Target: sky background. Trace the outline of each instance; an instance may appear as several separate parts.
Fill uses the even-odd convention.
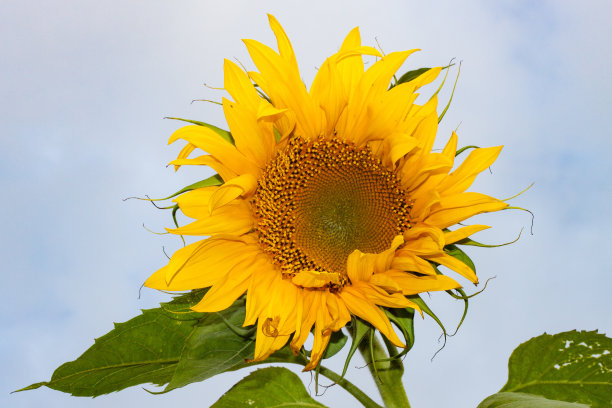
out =
[[[454,101],[438,132],[440,146],[458,125],[459,145],[506,146],[491,172],[482,173],[472,189],[501,198],[511,197],[535,181],[534,187],[511,203],[531,209],[536,217],[530,236],[531,215],[517,210],[476,217],[475,222],[495,226],[475,237],[490,244],[511,241],[525,227],[521,240],[510,246],[487,250],[468,248],[482,282],[496,275],[484,293],[472,300],[466,323],[432,362],[441,331],[431,319],[416,319],[416,345],[405,360],[405,385],[413,408],[472,407],[505,385],[508,358],[514,347],[534,336],[580,328],[612,333],[612,270],[610,263],[611,198],[612,59],[610,1],[379,1],[314,1],[299,3],[286,1],[0,1],[0,187],[0,249],[4,307],[0,312],[0,407],[38,407],[209,406],[248,371],[226,374],[156,397],[137,387],[94,399],[73,397],[45,388],[13,395],[8,392],[49,378],[56,367],[77,357],[117,322],[124,321],[170,297],[148,289],[138,290],[145,279],[166,262],[162,247],[169,253],[182,245],[176,237],[150,234],[142,225],[158,232],[170,224],[169,214],[138,200],[121,201],[131,195],[163,196],[208,175],[201,167],[174,171],[165,165],[177,155],[180,146],[165,146],[169,136],[181,123],[163,119],[166,115],[193,118],[226,127],[220,107],[192,99],[220,99],[223,94],[202,85],[222,87],[222,58],[236,59],[253,68],[241,39],[250,37],[275,46],[265,13],[274,13],[291,37],[305,83],[310,84],[318,66],[337,49],[350,29],[359,25],[365,45],[380,44],[385,52],[415,48],[424,50],[409,58],[403,70],[446,64],[453,57],[463,63]],[[429,304],[451,328],[457,323],[463,306],[444,294],[432,294]],[[371,394],[377,394],[367,369],[355,358],[347,377]],[[319,401],[330,406],[351,406],[349,394],[334,386]],[[343,364],[345,352],[325,365],[338,369]],[[308,385],[311,375],[299,374]]]

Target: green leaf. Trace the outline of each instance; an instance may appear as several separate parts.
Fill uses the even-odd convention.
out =
[[[346,358],[341,377],[344,377],[348,368],[350,362],[354,354],[357,350],[359,346],[366,337],[367,334],[373,329],[370,325],[357,317],[353,317],[351,322],[352,338],[352,342],[348,354]]]
[[[573,331],[553,335],[543,334],[524,343],[515,349],[509,360],[509,375],[507,383],[500,392],[509,393],[524,393],[542,396],[549,399],[586,404],[595,408],[612,407],[612,339],[594,331]]]
[[[503,392],[501,393],[495,394],[487,398],[479,404],[477,408],[587,408],[590,406],[584,404],[567,402],[555,400],[551,400],[540,396],[522,393]]]
[[[200,314],[189,311],[189,307],[193,305],[197,298],[201,298],[202,290],[179,298],[156,309],[143,310],[142,314],[124,323],[116,323],[114,330],[95,340],[95,344],[74,361],[63,364],[55,370],[50,381],[34,384],[19,391],[37,388],[43,385],[53,389],[79,396],[98,396],[143,383],[162,385],[170,381],[175,371],[185,340],[193,329]]]
[[[220,312],[206,314],[187,338],[175,372],[164,392],[181,387],[193,382],[201,381],[226,371],[245,366],[245,359],[253,357],[255,343],[254,338],[239,335],[230,325],[240,326],[244,320],[245,314],[245,299],[241,298],[228,308]]]
[[[409,71],[403,74],[391,87],[391,88],[400,84],[404,83],[409,82],[415,79],[419,76],[430,70],[432,68],[426,67],[422,68]]]
[[[203,180],[194,183],[185,187],[169,196],[163,198],[153,199],[146,199],[140,198],[138,199],[149,201],[161,201],[170,199],[175,197],[186,192],[199,188],[207,187],[212,186],[218,186],[223,184],[223,180],[218,174],[214,174],[214,175]],[[174,208],[173,206],[169,208]]]
[[[519,233],[517,238],[511,241],[505,243],[499,244],[484,244],[473,240],[469,238],[465,238],[461,240],[456,242],[456,244],[461,245],[466,245],[482,247],[489,248],[493,248],[500,247],[512,244],[516,242],[520,239],[523,229],[522,228],[520,232]]]
[[[274,126],[273,130],[275,138],[276,143],[279,143],[280,139],[281,141],[282,136],[281,132],[275,127]]]
[[[459,77],[460,73],[461,63],[460,63],[456,79],[454,83],[450,98],[447,104],[440,115],[439,116],[438,123],[442,123],[441,122],[449,108],[451,104]],[[438,94],[446,80],[449,71],[447,71],[443,82],[440,86],[440,88],[436,91],[436,95]]]
[[[210,124],[204,122],[193,120],[174,117],[167,117],[164,119],[170,119],[182,121],[194,124],[199,126],[203,126],[208,128],[212,130],[224,139],[230,143],[235,144],[234,140],[230,132]]]
[[[457,150],[455,154],[455,158],[456,157],[463,152],[469,149],[476,149],[480,147],[473,145],[469,145],[464,147],[463,147]]]
[[[459,260],[467,265],[476,273],[476,268],[474,263],[466,253],[458,247],[454,245],[447,245],[445,248],[445,252],[449,255]]]
[[[441,321],[437,316],[429,307],[419,295],[411,295],[406,297],[417,304],[421,309],[424,312],[434,319],[439,326],[442,330],[446,341],[447,333],[445,327]]]
[[[223,372],[236,370],[261,363],[246,363],[245,359],[252,358],[255,344],[252,328],[241,328],[245,312],[245,297],[240,298],[225,310],[214,313],[195,313],[189,309],[200,301],[207,290],[195,290],[178,297],[156,309],[143,310],[143,314],[123,323],[115,324],[115,329],[96,340],[94,345],[74,361],[66,363],[55,370],[50,381],[36,383],[17,391],[31,390],[44,386],[77,396],[98,396],[143,383],[161,385],[168,384],[163,393],[196,381],[201,381]],[[304,365],[308,362],[301,355],[295,356],[287,346],[267,358],[264,363],[279,362]],[[338,336],[332,347],[341,348],[342,339]]]
[[[397,356],[391,355],[390,358],[396,358],[401,357],[407,353],[413,346],[415,341],[414,328],[414,317],[415,311],[411,308],[399,309],[401,308],[392,308],[384,310],[388,318],[399,327],[402,332],[406,346]]]
[[[299,377],[286,368],[276,367],[270,367],[254,371],[235,385],[218,400],[211,408],[266,408],[281,407],[286,408],[325,407],[310,397]]]
[[[329,343],[324,353],[323,354],[322,359],[327,359],[333,356],[343,349],[348,339],[341,329],[338,331],[331,334]]]

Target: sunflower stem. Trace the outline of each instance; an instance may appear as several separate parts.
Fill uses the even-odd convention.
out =
[[[359,346],[359,350],[365,360],[377,386],[383,400],[385,408],[411,408],[402,382],[404,368],[401,359],[396,359],[389,361],[389,356],[376,337],[372,336],[368,341],[363,341]]]
[[[383,408],[369,397],[356,386],[350,382],[333,371],[323,366],[320,366],[320,374],[326,377],[342,387],[360,402],[364,407],[369,408]]]

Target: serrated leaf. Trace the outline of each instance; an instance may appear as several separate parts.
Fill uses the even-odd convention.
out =
[[[286,368],[273,367],[256,370],[235,385],[218,400],[211,408],[274,408],[279,407],[288,408],[325,407],[310,397],[299,377]]]
[[[287,345],[263,361],[247,363],[246,360],[253,357],[255,344],[254,331],[250,328],[241,328],[245,315],[245,297],[237,299],[232,306],[220,312],[204,314],[186,341],[173,377],[163,392],[167,392],[194,382],[202,381],[224,372],[237,370],[258,364],[280,362],[304,365],[308,362],[300,356],[295,356]]]
[[[189,307],[203,295],[201,291],[194,294],[189,294],[162,305],[162,308],[143,310],[141,315],[123,323],[117,323],[111,332],[95,340],[95,343],[76,360],[64,364],[55,370],[50,381],[34,384],[21,390],[33,389],[44,386],[77,396],[98,396],[143,383],[162,385],[169,382],[174,374],[185,341],[197,323],[199,314],[189,311]]]
[[[241,325],[244,320],[245,310],[245,298],[240,298],[229,308],[217,313],[210,313],[205,315],[187,338],[176,370],[171,380],[166,388],[165,392],[181,387],[193,382],[201,381],[226,371],[244,367],[245,359],[253,357],[255,343],[254,338],[241,336],[236,331],[231,329],[228,325]]]
[[[583,404],[552,400],[536,395],[522,393],[502,392],[493,395],[487,398],[479,404],[477,408],[589,408],[589,406]]]
[[[550,399],[587,404],[595,408],[612,407],[612,339],[594,331],[571,331],[553,335],[543,334],[524,343],[515,349],[509,360],[509,375],[507,383],[500,392],[525,393],[543,396]]]
[[[222,372],[238,370],[258,363],[246,363],[245,359],[253,357],[254,341],[252,330],[240,327],[244,319],[245,299],[241,298],[228,308],[218,313],[197,313],[189,309],[198,303],[206,292],[206,289],[192,291],[178,297],[156,309],[143,310],[143,314],[123,323],[116,324],[114,330],[96,340],[93,346],[74,361],[66,363],[56,369],[50,381],[36,383],[17,391],[31,390],[44,386],[77,396],[98,396],[143,383],[161,385],[168,384],[163,393],[190,383],[204,380]],[[306,365],[307,361],[301,355],[295,356],[287,346],[265,359],[265,363],[278,362]]]

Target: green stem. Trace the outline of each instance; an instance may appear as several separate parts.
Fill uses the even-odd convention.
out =
[[[352,383],[333,371],[320,364],[318,368],[319,374],[323,375],[342,387],[361,403],[365,408],[383,408]],[[303,354],[294,355],[289,351],[281,356],[279,354],[275,354],[265,361],[250,363],[252,365],[263,364],[273,362],[292,363],[305,366],[309,363],[309,359]],[[244,367],[245,366],[241,366],[236,369]]]
[[[359,345],[359,349],[366,362],[381,395],[384,403],[385,408],[411,408],[402,382],[402,377],[404,369],[402,361],[399,359],[389,361],[389,356],[384,349],[376,337],[373,334],[368,341],[364,341]]]
[[[364,393],[356,386],[347,380],[331,370],[323,366],[320,366],[319,371],[320,373],[342,387],[348,392],[356,398],[364,407],[369,408],[383,408],[370,398]]]

